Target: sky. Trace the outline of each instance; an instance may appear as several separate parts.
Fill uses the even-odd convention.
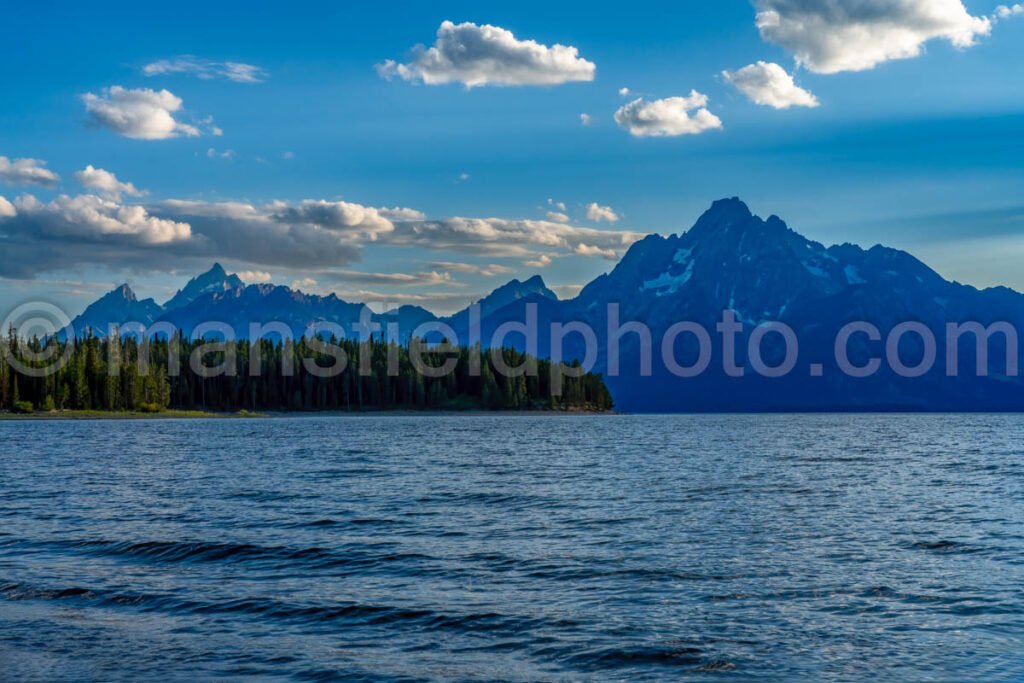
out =
[[[4,10],[8,30],[0,50],[0,313],[28,301],[54,302],[72,315],[123,281],[162,304],[191,277],[218,261],[250,282],[269,281],[352,300],[420,304],[436,312],[455,311],[509,280],[539,274],[564,298],[613,265],[631,243],[645,234],[684,232],[715,199],[739,195],[761,216],[778,215],[799,232],[824,243],[885,244],[910,251],[948,278],[982,287],[1001,284],[1024,290],[1024,87],[1024,5],[973,0],[719,0],[630,8],[604,3],[261,3],[104,3],[103,7],[17,3]]]

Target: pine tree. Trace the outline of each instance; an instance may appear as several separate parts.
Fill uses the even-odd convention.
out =
[[[498,372],[491,353],[481,354],[478,374],[472,367],[477,350],[444,343],[433,346],[412,339],[405,347],[378,338],[371,341],[334,340],[350,361],[339,375],[324,377],[312,369],[331,367],[336,358],[303,340],[282,342],[262,340],[253,344],[228,345],[205,359],[210,368],[233,357],[232,373],[207,377],[192,372],[187,362],[193,350],[205,342],[179,339],[140,341],[112,336],[106,340],[90,336],[65,343],[54,339],[27,341],[28,348],[38,352],[45,344],[54,358],[69,354],[68,364],[54,374],[40,378],[22,377],[6,362],[0,363],[0,408],[11,409],[14,402],[24,400],[36,406],[64,409],[134,410],[160,408],[194,409],[201,406],[216,410],[385,410],[397,407],[438,409],[455,404],[492,410],[576,407],[608,410],[613,403],[601,376],[592,374],[564,378],[562,396],[551,396],[551,363],[508,349],[499,351],[508,367],[518,367],[529,361],[537,370],[510,378]],[[438,368],[455,358],[455,371],[440,377],[426,377],[412,363],[413,353],[429,367]],[[5,347],[19,353],[19,341],[8,339]],[[365,353],[367,375],[355,361]],[[139,365],[144,352],[149,363]],[[291,366],[293,376],[281,371]],[[255,374],[248,372],[251,361]]]

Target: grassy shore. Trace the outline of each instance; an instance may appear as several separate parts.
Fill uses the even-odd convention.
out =
[[[263,417],[262,414],[243,411],[231,413],[177,410],[166,410],[157,412],[81,410],[65,410],[45,412],[40,411],[24,414],[5,412],[0,412],[0,420],[77,420],[112,419],[119,420],[142,419],[225,419],[253,417]]]
[[[152,419],[226,419],[302,417],[331,415],[360,416],[486,415],[518,415],[527,416],[550,415],[612,415],[615,411],[601,411],[578,408],[569,409],[493,411],[481,409],[445,409],[423,410],[396,409],[392,410],[336,411],[250,412],[220,412],[169,410],[159,412],[70,410],[22,414],[0,411],[0,421],[59,420],[129,420]]]

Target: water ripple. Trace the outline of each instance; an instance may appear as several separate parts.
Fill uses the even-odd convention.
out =
[[[1024,681],[1024,418],[1012,416],[516,416],[344,416],[207,422],[0,422],[0,679],[22,680],[161,680],[572,681],[863,681]]]

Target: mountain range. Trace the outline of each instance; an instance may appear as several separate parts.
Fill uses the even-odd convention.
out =
[[[507,283],[479,301],[480,339],[489,340],[505,323],[526,321],[528,313],[537,315],[538,329],[546,332],[552,323],[584,322],[597,332],[596,371],[608,373],[607,382],[620,410],[651,412],[881,410],[1024,410],[1024,384],[1005,357],[1019,358],[1020,351],[1002,335],[992,335],[989,346],[990,373],[981,377],[974,371],[979,345],[972,334],[961,337],[956,356],[962,371],[957,377],[947,377],[947,323],[1009,323],[1019,330],[1024,324],[1024,295],[1003,287],[982,290],[947,280],[906,252],[879,246],[866,249],[850,244],[826,247],[791,230],[777,215],[761,220],[738,198],[716,201],[685,234],[665,236],[651,235],[634,244],[611,271],[593,280],[574,298],[560,301],[539,276]],[[300,335],[312,321],[327,320],[349,328],[360,319],[364,305],[269,284],[247,285],[218,265],[192,280],[162,307],[151,299],[139,301],[125,284],[88,307],[73,323],[75,331],[104,331],[111,322],[161,323],[190,335],[199,323],[213,320],[230,324],[239,338],[247,338],[250,322],[281,322]],[[901,376],[890,361],[869,377],[855,378],[841,370],[835,352],[837,334],[846,324],[859,321],[876,326],[884,338],[872,341],[865,333],[848,338],[849,362],[862,367],[874,358],[888,359],[885,336],[899,324],[914,323],[918,331],[902,335],[894,347],[896,363],[914,367],[925,357],[921,325],[935,335],[937,363],[918,377]],[[758,325],[771,321],[787,324],[800,343],[795,369],[782,377],[767,377],[751,371],[748,344]],[[660,343],[674,324],[687,320],[709,330],[714,361],[697,377],[677,377]],[[469,339],[473,318],[468,309],[441,318],[420,307],[404,306],[387,314],[372,314],[373,322],[397,322],[404,338],[425,321],[444,322],[463,340]],[[634,332],[621,335],[618,373],[608,361],[610,304],[618,304],[618,322],[641,321],[652,332],[650,372],[641,366],[643,338]],[[736,366],[747,367],[742,377],[724,368],[725,343],[714,327],[731,310],[743,328],[735,337]],[[693,334],[679,334],[671,348],[673,363],[692,365],[701,351]],[[763,363],[773,368],[784,362],[787,348],[778,334],[765,334],[759,346]],[[533,349],[522,334],[510,334],[503,343],[550,357],[550,335],[540,334]],[[584,359],[587,351],[580,335],[567,336],[562,357]]]

